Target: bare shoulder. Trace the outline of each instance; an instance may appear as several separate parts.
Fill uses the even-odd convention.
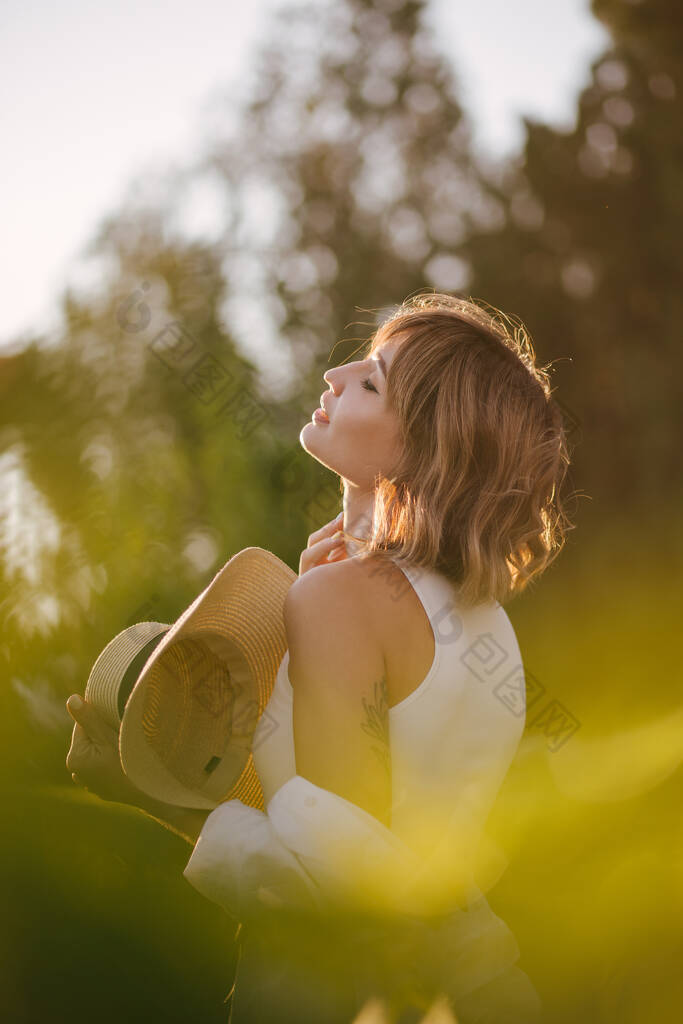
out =
[[[309,570],[293,582],[287,593],[284,605],[284,623],[289,648],[315,646],[313,638],[335,644],[340,636],[346,645],[352,637],[357,655],[371,659],[383,652],[382,636],[378,626],[379,620],[377,602],[373,597],[373,583],[368,566],[360,563],[358,559],[348,559],[341,562],[317,566]]]
[[[285,608],[290,609],[295,606],[312,605],[341,610],[347,607],[374,618],[382,601],[382,596],[396,581],[405,579],[400,570],[391,563],[377,559],[352,557],[339,562],[320,565],[309,570],[293,582],[287,594]]]
[[[359,654],[373,660],[379,651],[386,665],[387,650],[401,650],[400,635],[411,635],[411,617],[416,613],[410,601],[397,601],[396,595],[402,596],[401,586],[408,583],[404,575],[392,562],[372,557],[360,559],[355,557],[335,563],[316,566],[297,578],[290,587],[285,600],[284,616],[288,645],[298,642],[310,642],[310,635],[314,632],[324,637],[332,627],[345,635],[345,643],[352,635]]]
[[[359,640],[369,632],[368,611],[370,603],[365,575],[349,561],[317,566],[309,570],[293,582],[286,594],[284,605],[284,619],[288,640],[293,638],[293,634],[300,636],[313,631],[320,635],[326,635],[331,632],[344,633],[347,640],[350,633]]]
[[[348,595],[354,595],[358,597],[367,590],[372,573],[370,567],[361,563],[358,558],[349,558],[342,561],[319,565],[309,570],[294,581],[288,591],[286,600],[290,603],[297,600],[327,595],[331,598],[336,594],[341,598]]]

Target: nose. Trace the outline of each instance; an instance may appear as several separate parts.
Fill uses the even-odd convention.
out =
[[[358,363],[342,363],[335,367],[329,368],[323,375],[323,379],[335,395],[338,395],[345,385],[344,383],[346,375],[352,374],[358,366]]]

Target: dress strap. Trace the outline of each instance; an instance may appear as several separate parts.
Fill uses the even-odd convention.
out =
[[[398,601],[405,593],[405,586],[410,585],[416,592],[424,608],[437,640],[441,642],[451,642],[457,640],[463,631],[463,622],[458,612],[454,585],[440,573],[422,566],[403,567],[392,555],[392,561],[403,573],[405,580],[398,583],[391,598]]]

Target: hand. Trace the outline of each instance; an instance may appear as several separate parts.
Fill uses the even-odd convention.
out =
[[[67,709],[75,722],[70,749],[66,759],[66,767],[71,772],[73,781],[104,800],[142,806],[145,798],[124,773],[119,756],[118,734],[90,702],[82,700],[80,707],[75,706],[77,695],[72,695],[67,702]]]
[[[336,561],[344,560],[347,556],[341,531],[343,523],[343,511],[337,517],[309,536],[307,547],[300,556],[299,569],[299,576],[314,567]],[[337,544],[342,546],[337,548]]]

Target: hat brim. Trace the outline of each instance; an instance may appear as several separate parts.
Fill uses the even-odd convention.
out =
[[[263,808],[263,794],[251,754],[251,738],[270,696],[278,670],[287,648],[283,612],[286,593],[298,575],[272,552],[251,546],[232,557],[162,638],[146,662],[125,704],[119,735],[119,752],[124,772],[138,788],[161,801],[180,806],[209,809],[228,799],[238,798],[251,805]]]

